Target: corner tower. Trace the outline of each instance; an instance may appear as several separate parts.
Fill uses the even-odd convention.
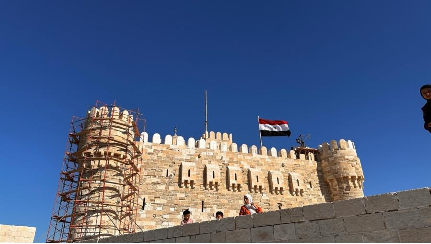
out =
[[[319,147],[321,163],[324,181],[328,184],[331,194],[331,201],[345,200],[355,198],[363,197],[363,187],[364,177],[360,161],[357,156],[354,143],[349,140],[347,142],[342,138],[337,144],[337,140],[332,140],[329,144],[325,142]]]

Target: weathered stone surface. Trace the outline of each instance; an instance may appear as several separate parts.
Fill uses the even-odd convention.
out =
[[[193,224],[189,224],[182,226],[182,234],[183,236],[187,236],[196,235],[200,233],[200,223],[191,223]]]
[[[388,211],[393,210],[397,210],[399,207],[398,200],[396,194],[389,193],[389,194],[378,195],[367,197],[365,199],[365,208],[367,213],[372,213]]]
[[[188,243],[190,242],[190,238],[189,236],[185,236],[183,237],[179,237],[175,238],[175,242],[178,243]]]
[[[208,232],[207,234],[203,234],[197,235],[195,237],[195,242],[198,243],[210,243],[211,241],[211,236]]]
[[[363,241],[363,242],[368,243],[399,243],[400,241],[398,234],[398,232],[393,230],[385,230],[381,231],[377,231],[366,233],[362,233]]]
[[[309,238],[316,237],[320,235],[319,229],[319,225],[317,221],[315,221],[309,222],[311,221],[308,221],[304,222],[294,223],[295,228],[295,232],[297,237],[300,238]]]
[[[258,214],[253,215],[253,223],[254,227],[264,226],[271,225],[280,224],[280,211],[273,211],[269,212],[266,212]]]
[[[252,241],[251,236],[251,230],[249,229],[238,229],[240,230],[228,231],[226,233],[226,242],[229,243],[248,243]]]
[[[149,231],[145,231],[144,234],[144,241],[149,241],[156,240],[155,235],[155,231],[157,230],[151,230]],[[167,234],[168,230],[168,229],[165,229]],[[163,239],[162,237],[161,239]]]
[[[253,219],[252,215],[243,215],[245,216],[241,216],[235,217],[236,225],[236,229],[252,228],[253,226]]]
[[[163,243],[175,243],[176,241],[176,239],[174,238],[170,238],[162,240]],[[155,240],[157,241],[153,241],[155,242],[159,242],[161,240]]]
[[[183,235],[182,232],[183,229],[181,228],[184,226],[174,226],[176,227],[172,227],[167,229],[168,231],[168,238],[172,238],[179,237]]]
[[[345,227],[347,232],[350,233],[367,232],[374,231],[383,230],[386,228],[385,227],[382,214],[378,213],[374,214],[371,214],[358,216],[346,217],[344,219]]]
[[[269,242],[273,240],[274,240],[274,227],[272,226],[262,226],[264,227],[259,227],[251,228],[251,236],[252,242]]]
[[[333,236],[337,235],[344,234],[346,233],[344,225],[344,222],[342,218],[338,218],[336,219],[332,219],[322,220],[318,221],[319,225],[320,233],[321,236]]]
[[[294,223],[292,223],[288,224],[274,225],[274,236],[275,240],[282,240],[295,239],[296,237]]]
[[[144,241],[144,232],[140,232],[138,233],[128,234],[120,236],[121,238],[121,242],[124,243],[140,243]]]
[[[418,228],[422,227],[431,226],[431,207],[420,209],[409,209],[392,212],[383,213],[387,229],[405,229]]]
[[[333,202],[334,209],[335,213],[335,217],[342,217],[360,215],[365,214],[365,206],[364,199],[362,198],[355,198],[357,199],[353,199],[342,201],[337,201]]]
[[[305,206],[303,208],[303,212],[305,219],[310,220],[326,219],[333,218],[335,217],[334,212],[333,204],[331,203],[324,203],[322,204],[313,205]]]
[[[296,208],[284,209],[280,211],[281,223],[290,223],[301,222],[305,221],[305,219],[303,213],[303,209],[302,207],[298,207]]]
[[[211,242],[214,243],[219,243],[226,242],[226,232],[215,232],[217,233],[213,233],[209,234],[211,235]]]
[[[335,243],[335,240],[333,236],[328,236],[324,237],[319,237],[309,238],[299,239],[294,242],[303,243]]]
[[[363,242],[362,235],[358,234],[342,234],[344,235],[339,235],[335,236],[335,242],[340,243],[361,243]]]
[[[226,231],[235,230],[235,227],[236,223],[235,218],[231,217],[232,218],[225,218],[221,220],[218,220],[218,223],[216,225],[216,231],[219,232]]]
[[[400,209],[414,208],[419,207],[423,207],[430,206],[431,204],[431,196],[430,189],[428,188],[421,188],[423,189],[418,189],[406,191],[399,192],[397,193],[399,201],[400,207]]]
[[[431,227],[425,227],[427,228],[413,229],[399,230],[399,234],[401,242],[406,243],[404,242],[421,243],[430,243],[431,241]]]
[[[165,228],[161,229],[158,229],[154,230],[154,239],[157,240],[162,239],[166,239],[168,235],[168,230]]]
[[[200,224],[200,234],[202,234],[216,232],[218,223],[217,219],[212,221],[208,221],[202,222]]]

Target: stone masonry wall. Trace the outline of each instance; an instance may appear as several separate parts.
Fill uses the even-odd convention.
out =
[[[162,229],[153,230],[139,233],[100,239],[98,243],[117,243],[121,242],[136,243],[149,242],[153,243],[170,242],[197,242],[201,243],[212,242],[228,243],[239,242],[340,242],[348,243],[352,242],[356,243],[363,242],[431,242],[431,199],[430,188],[418,189],[354,199],[279,210],[259,214],[226,218],[220,221],[216,220]]]
[[[34,227],[21,226],[5,225],[1,225],[0,223],[0,243],[33,243],[36,230],[36,228]]]
[[[278,152],[273,148],[268,150],[264,146],[259,152],[256,146],[249,147],[245,145],[238,146],[232,142],[232,135],[210,132],[209,138],[195,141],[192,137],[186,144],[183,138],[169,135],[165,137],[164,144],[161,144],[160,135],[154,134],[152,143],[148,142],[148,135],[144,135],[140,146],[142,150],[142,158],[140,188],[141,203],[145,200],[145,208],[138,211],[137,224],[144,230],[154,229],[179,225],[182,217],[182,211],[190,209],[193,219],[198,222],[215,219],[215,212],[220,210],[224,212],[225,217],[237,216],[240,208],[243,203],[243,195],[250,193],[255,203],[259,205],[266,211],[295,207],[326,202],[330,200],[330,194],[329,189],[323,181],[319,162],[315,160],[314,155],[301,155],[297,159],[293,150],[288,152],[283,149]]]

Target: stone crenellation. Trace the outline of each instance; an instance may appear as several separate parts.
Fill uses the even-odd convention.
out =
[[[316,204],[363,197],[363,176],[361,164],[352,141],[339,140],[321,144],[318,149],[308,148],[295,148],[291,150],[252,146],[234,143],[232,134],[211,131],[203,134],[200,138],[185,138],[177,134],[161,136],[158,132],[149,137],[147,132],[140,132],[138,141],[133,139],[133,117],[127,112],[114,107],[109,111],[107,107],[91,108],[88,113],[84,129],[89,132],[79,142],[80,161],[88,170],[82,172],[81,179],[98,177],[104,181],[104,200],[113,206],[108,213],[111,223],[102,223],[107,225],[103,233],[104,236],[118,235],[118,230],[125,225],[123,218],[124,207],[133,203],[125,203],[124,198],[130,196],[124,193],[130,187],[137,188],[139,210],[131,216],[141,230],[151,230],[179,225],[184,210],[189,208],[196,223],[215,219],[215,211],[224,211],[225,217],[237,216],[245,194],[251,194],[254,202],[262,207],[265,212],[282,208],[293,208]],[[85,231],[95,233],[99,224],[98,217],[103,209],[99,210],[93,205],[93,211],[86,212],[76,205],[74,223],[87,221],[96,227],[77,233],[82,236]],[[132,174],[136,177],[134,185],[130,183],[129,177],[125,177],[121,164],[114,161],[105,160],[109,155],[120,160],[134,161],[139,174]],[[99,188],[92,189],[84,180],[78,196],[95,201],[100,198]],[[134,148],[134,154],[130,154],[130,148]],[[108,225],[113,223],[112,228]]]

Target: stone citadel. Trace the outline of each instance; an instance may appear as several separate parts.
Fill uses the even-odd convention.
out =
[[[176,134],[164,136],[163,141],[159,134],[152,135],[150,141],[148,133],[138,131],[139,112],[96,103],[84,119],[73,119],[68,144],[60,177],[58,190],[46,242],[66,241],[71,242],[131,233],[179,225],[182,218],[182,211],[189,208],[196,223],[215,219],[215,212],[220,210],[224,212],[225,218],[237,216],[245,194],[250,193],[254,201],[266,211],[306,206],[315,204],[363,197],[363,184],[364,178],[360,161],[357,156],[354,143],[343,139],[319,145],[317,149],[302,147],[297,147],[290,150],[243,145],[238,145],[234,142],[232,134],[209,132],[204,133],[201,138],[184,138]]]

